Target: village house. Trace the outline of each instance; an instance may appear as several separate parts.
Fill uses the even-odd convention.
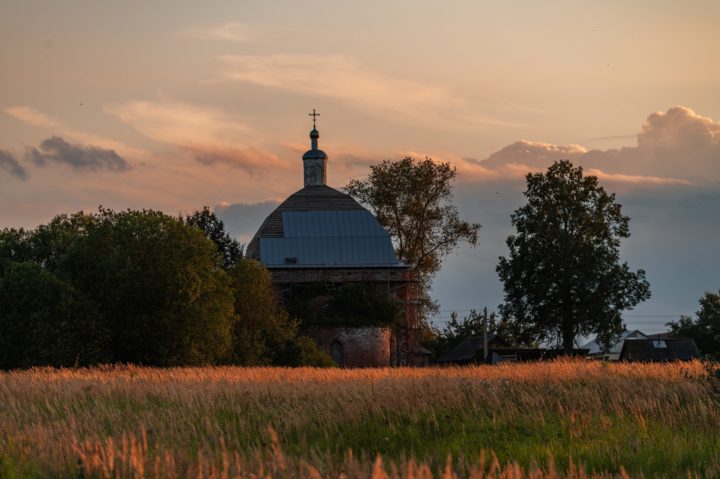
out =
[[[652,362],[682,360],[692,360],[700,357],[699,352],[694,340],[683,338],[678,338],[669,333],[645,334],[638,330],[626,331],[613,343],[608,351],[603,351],[602,346],[597,338],[582,347],[589,349],[588,358],[593,359],[601,359],[613,361],[627,361]]]

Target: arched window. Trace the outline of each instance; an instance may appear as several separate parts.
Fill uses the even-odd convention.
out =
[[[331,357],[337,366],[342,367],[344,363],[344,355],[343,346],[341,342],[335,339],[331,345]]]

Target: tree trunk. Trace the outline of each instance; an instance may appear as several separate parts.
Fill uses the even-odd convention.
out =
[[[565,355],[570,355],[573,351],[574,347],[575,331],[574,324],[564,323],[562,328],[563,344],[563,350]]]

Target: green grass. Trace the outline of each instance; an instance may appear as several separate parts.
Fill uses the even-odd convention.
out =
[[[336,477],[342,470],[350,477],[369,477],[375,458],[381,454],[387,469],[401,468],[410,458],[434,471],[442,471],[450,455],[455,472],[467,475],[494,454],[502,465],[518,463],[525,472],[538,467],[563,474],[579,463],[586,471],[619,476],[621,468],[634,477],[687,477],[688,471],[707,478],[720,474],[720,403],[704,365],[608,365],[578,362],[457,369],[337,371],[221,368],[156,370],[136,368],[68,371],[39,370],[0,374],[0,477],[102,477],[104,472],[117,477],[182,477],[188,475],[209,477],[212,471],[246,476],[261,469],[279,476],[307,475],[309,465],[322,475]],[[278,433],[274,442],[269,427]]]

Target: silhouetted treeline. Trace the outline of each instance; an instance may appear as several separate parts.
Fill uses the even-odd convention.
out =
[[[329,365],[332,361],[308,339],[296,337],[298,328],[278,302],[270,283],[270,274],[260,263],[242,258],[242,248],[224,232],[222,224],[208,208],[182,219],[151,210],[115,212],[101,208],[98,213],[61,215],[34,230],[6,229],[0,231],[0,369],[45,365],[60,366],[80,366],[116,362],[161,366],[216,364],[289,365]]]

